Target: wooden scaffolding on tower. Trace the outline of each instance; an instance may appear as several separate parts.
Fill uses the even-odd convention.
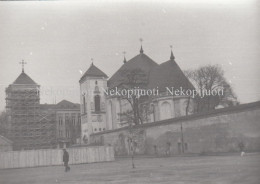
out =
[[[56,134],[55,125],[55,112],[51,112],[41,111],[39,101],[40,101],[38,88],[32,87],[34,88],[29,87],[27,88],[18,86],[14,86],[10,85],[6,90],[7,97],[6,98],[6,106],[8,117],[9,124],[8,131],[8,137],[14,142],[13,149],[16,150],[24,150],[54,148],[56,145],[56,139],[55,132]]]

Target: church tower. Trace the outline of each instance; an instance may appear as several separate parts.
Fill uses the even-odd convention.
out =
[[[93,133],[97,133],[106,130],[106,97],[104,91],[107,87],[107,80],[108,76],[98,68],[92,63],[88,70],[84,74],[79,81],[80,85],[80,98],[81,120],[81,129],[82,143],[87,144],[89,139],[89,135]]]
[[[22,72],[15,81],[6,88],[6,110],[8,117],[8,132],[7,137],[14,142],[14,150],[29,149],[33,146],[33,139],[31,139],[30,135],[32,127],[30,126],[36,122],[38,117],[34,115],[39,111],[39,85],[34,82],[24,71],[24,66],[25,62],[21,62],[22,66]]]
[[[22,66],[22,72],[15,81],[6,88],[6,111],[8,118],[7,137],[13,141],[13,150],[22,150],[41,149],[52,148],[55,144],[55,124],[48,114],[42,113],[40,107],[40,94],[39,92],[40,86],[31,79],[24,71],[24,66],[25,62],[21,62]]]

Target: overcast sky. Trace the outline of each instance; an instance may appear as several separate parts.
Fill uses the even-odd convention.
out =
[[[24,71],[45,90],[52,90],[52,94],[49,92],[41,94],[41,103],[52,103],[65,99],[75,102],[79,102],[79,80],[82,74],[87,70],[91,63],[91,58],[94,58],[94,64],[110,76],[123,64],[123,51],[126,51],[126,58],[130,59],[139,53],[140,45],[139,38],[143,38],[143,47],[146,54],[159,64],[168,60],[170,56],[170,49],[169,45],[173,45],[173,51],[177,62],[183,70],[191,69],[208,64],[217,64],[222,65],[227,79],[231,84],[240,102],[245,103],[260,100],[260,82],[259,78],[260,60],[260,28],[259,21],[260,4],[255,0],[225,0],[211,1],[201,0],[197,1],[191,0],[179,0],[175,1],[129,1],[125,2],[113,1],[106,2],[102,1],[74,2],[70,1],[42,2],[0,2],[0,111],[5,108],[5,88],[15,80],[21,72],[21,67],[19,63],[23,58],[27,63]]]

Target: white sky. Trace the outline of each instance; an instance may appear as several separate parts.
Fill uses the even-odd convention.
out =
[[[140,45],[139,38],[143,38],[143,44],[144,52],[156,62],[161,63],[169,60],[170,54],[169,45],[173,45],[174,54],[177,62],[183,70],[190,69],[209,64],[219,64],[223,66],[226,78],[230,81],[240,101],[244,103],[260,100],[260,82],[259,77],[260,59],[260,23],[259,19],[260,5],[256,0],[242,0],[238,1],[232,0],[211,1],[201,0],[197,1],[191,0],[156,1],[83,1],[17,2],[0,2],[0,111],[5,108],[5,88],[15,80],[21,72],[21,67],[18,63],[23,59],[27,62],[25,72],[44,89],[53,91],[52,95],[48,92],[41,95],[41,103],[53,103],[56,97],[56,102],[65,99],[75,102],[79,102],[79,80],[81,76],[80,70],[86,72],[91,62],[90,58],[94,58],[94,64],[110,76],[123,64],[123,51],[127,51],[126,58],[130,59],[139,53]]]

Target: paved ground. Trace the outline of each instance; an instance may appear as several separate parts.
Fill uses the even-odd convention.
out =
[[[136,169],[131,169],[131,160],[127,158],[123,159],[119,159],[114,162],[74,165],[71,166],[71,171],[67,173],[64,172],[63,167],[59,166],[34,168],[16,169],[0,170],[0,184],[30,184],[34,183],[41,184],[45,183],[50,184],[60,183],[65,184],[84,184],[99,184],[103,183],[122,184],[128,183],[135,184],[157,184],[161,183],[168,184],[236,184],[260,184],[260,154],[256,155],[248,155],[243,157],[237,156],[218,156],[184,157],[152,158],[136,158],[135,163],[136,165]]]

